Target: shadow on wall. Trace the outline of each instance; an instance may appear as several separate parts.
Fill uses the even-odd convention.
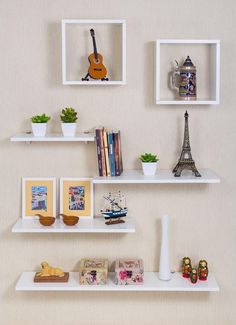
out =
[[[54,87],[59,85],[62,86],[62,79],[61,58],[61,24],[57,22],[58,23],[48,23],[47,33],[47,37],[48,59],[48,81],[47,81],[50,87]]]
[[[144,47],[145,53],[144,57],[145,61],[143,66],[147,68],[145,69],[144,74],[144,81],[145,101],[145,105],[154,107],[155,103],[154,99],[155,91],[154,92],[155,86],[155,42],[147,42]]]

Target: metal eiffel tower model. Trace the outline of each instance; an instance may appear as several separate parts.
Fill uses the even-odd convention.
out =
[[[179,160],[173,171],[175,177],[180,177],[183,170],[185,169],[190,170],[194,173],[196,177],[201,177],[201,176],[196,167],[195,164],[194,160],[192,159],[190,143],[189,136],[188,117],[188,114],[186,110],[184,117],[185,117],[185,123],[184,138],[182,150]]]

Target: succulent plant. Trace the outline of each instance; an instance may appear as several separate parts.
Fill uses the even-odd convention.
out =
[[[42,115],[38,115],[34,116],[31,117],[31,122],[34,123],[46,123],[50,120],[50,116],[47,116],[44,112]]]
[[[67,123],[75,123],[78,118],[77,116],[77,112],[72,107],[68,107],[63,109],[62,108],[62,112],[60,116],[62,122]]]
[[[153,163],[158,161],[160,160],[156,157],[158,156],[150,153],[144,153],[146,154],[142,154],[139,158],[142,162],[147,163]]]

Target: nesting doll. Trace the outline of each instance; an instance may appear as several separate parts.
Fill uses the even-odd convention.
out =
[[[183,277],[188,278],[190,277],[190,274],[192,270],[191,261],[192,260],[188,257],[184,257],[182,261],[182,273]]]
[[[192,268],[190,275],[190,277],[191,283],[195,284],[196,283],[198,279],[197,270],[196,268]]]
[[[207,281],[208,274],[208,270],[207,261],[205,260],[200,260],[199,263],[198,270],[198,274],[199,280],[205,281],[206,279]]]

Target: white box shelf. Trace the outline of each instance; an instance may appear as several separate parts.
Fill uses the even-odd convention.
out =
[[[68,283],[33,283],[35,272],[23,272],[18,281],[15,288],[16,291],[99,291],[103,292],[106,291],[129,292],[133,291],[134,292],[138,291],[143,292],[187,292],[216,292],[220,290],[213,274],[209,273],[207,281],[199,281],[195,284],[192,284],[189,279],[183,278],[181,273],[177,272],[172,275],[172,279],[169,281],[159,281],[157,272],[145,272],[144,277],[144,285],[116,285],[114,282],[115,273],[109,273],[109,280],[107,285],[79,285],[79,272],[70,272],[70,275]]]
[[[13,233],[135,233],[135,223],[133,218],[127,217],[125,219],[125,223],[110,225],[106,225],[104,217],[96,217],[93,219],[80,219],[78,224],[74,226],[67,226],[60,220],[56,220],[54,224],[51,226],[46,227],[41,225],[37,219],[27,219],[19,218],[13,227],[12,230]]]
[[[161,39],[156,41],[156,89],[155,100],[156,104],[161,105],[214,105],[219,104],[220,100],[220,40],[203,40],[169,39]],[[185,60],[188,54],[189,55],[197,69],[197,100],[181,100],[177,98],[177,93],[169,87],[170,74],[173,70],[173,63],[176,59],[180,64],[179,59]]]
[[[95,135],[92,133],[80,133],[76,135],[73,137],[65,137],[61,134],[53,133],[46,134],[46,136],[44,137],[36,137],[31,133],[22,133],[14,135],[10,139],[10,141],[15,142],[24,142],[28,143],[35,142],[94,142],[95,140]]]
[[[122,85],[126,84],[126,21],[122,19],[63,19],[61,23],[62,29],[62,80],[64,85],[81,85],[86,86],[95,85],[99,86],[110,85]],[[97,80],[83,81],[81,80],[87,73],[89,65],[88,57],[93,51],[92,40],[89,32],[92,27],[95,31],[98,52],[103,55],[104,63],[107,69],[109,81],[103,81]]]
[[[93,182],[95,184],[189,184],[207,184],[220,183],[220,179],[212,170],[208,169],[198,169],[202,177],[195,177],[191,171],[183,171],[181,177],[175,177],[171,170],[161,170],[160,168],[155,176],[144,176],[142,170],[125,170],[121,176],[111,177],[94,177]]]

